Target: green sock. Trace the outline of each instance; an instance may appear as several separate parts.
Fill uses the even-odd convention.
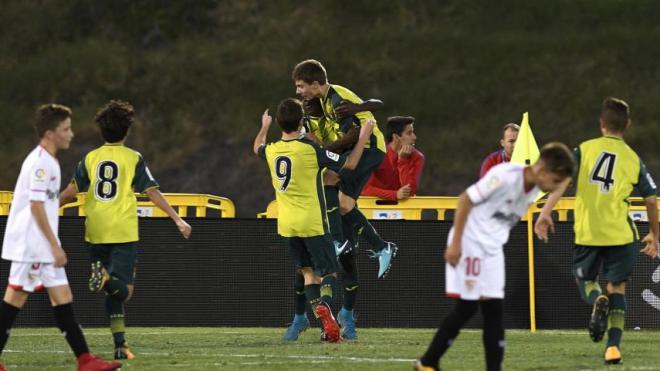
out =
[[[328,306],[332,307],[333,303],[333,297],[334,289],[337,283],[336,277],[330,275],[323,278],[321,285],[320,291],[321,295],[321,301],[325,302]]]
[[[352,228],[358,231],[358,234],[362,236],[373,248],[376,251],[380,251],[386,247],[386,243],[379,235],[367,219],[356,206],[351,211],[343,216],[343,217]]]
[[[324,186],[324,191],[326,202],[326,208],[328,220],[329,225],[332,236],[335,241],[342,243],[344,242],[344,236],[343,232],[341,215],[339,209],[339,204],[338,191],[335,186]]]
[[[123,302],[111,296],[106,296],[106,313],[109,319],[111,332],[113,336],[115,347],[121,346],[125,344],[125,330],[124,309]]]
[[[582,299],[590,305],[594,304],[596,300],[602,293],[601,287],[597,281],[579,280],[578,284],[578,288]]]
[[[609,302],[608,329],[608,341],[607,346],[620,346],[620,344],[624,327],[626,304],[625,296],[621,294],[608,294]]]

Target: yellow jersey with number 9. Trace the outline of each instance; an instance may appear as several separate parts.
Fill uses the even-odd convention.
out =
[[[258,155],[268,162],[270,172],[278,206],[278,234],[284,237],[308,237],[321,236],[329,233],[329,229],[326,211],[326,203],[323,189],[322,172],[325,167],[337,172],[342,169],[345,159],[334,153],[321,148],[318,144],[303,138],[289,140],[280,140],[274,143],[265,144],[259,147]]]
[[[574,222],[575,244],[587,246],[615,246],[628,244],[639,238],[638,232],[629,214],[629,199],[634,187],[638,188],[643,198],[657,193],[655,184],[637,154],[619,137],[605,136],[581,143],[575,151],[578,168]]]

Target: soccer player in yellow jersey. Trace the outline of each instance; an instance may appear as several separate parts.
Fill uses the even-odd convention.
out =
[[[262,117],[262,127],[255,139],[253,148],[255,153],[267,161],[269,167],[278,205],[278,234],[285,238],[292,258],[297,268],[302,271],[304,278],[304,291],[316,315],[321,321],[328,341],[335,342],[340,340],[339,327],[332,313],[331,304],[332,298],[331,294],[336,283],[336,274],[338,267],[335,250],[329,230],[325,199],[323,189],[322,173],[325,168],[341,173],[356,168],[363,151],[363,146],[369,138],[373,125],[371,121],[361,128],[358,144],[363,145],[347,157],[341,157],[337,154],[324,149],[312,141],[305,138],[301,131],[303,115],[302,104],[297,100],[289,98],[282,101],[277,108],[277,121],[282,131],[282,140],[266,145],[266,138],[272,119],[266,111]],[[322,286],[327,286],[326,290],[321,291]]]
[[[374,171],[378,168],[385,157],[386,147],[382,132],[375,125],[372,134],[365,146],[362,158],[356,169],[342,173],[339,184],[339,198],[340,210],[344,223],[349,229],[344,231],[344,237],[354,230],[360,234],[373,246],[372,257],[378,258],[379,264],[378,278],[382,280],[389,271],[392,259],[396,255],[397,247],[393,242],[386,242],[381,238],[367,219],[356,207],[356,202],[364,186]],[[356,103],[362,103],[361,99],[350,90],[338,85],[329,84],[324,66],[318,61],[310,59],[301,62],[294,67],[292,74],[297,94],[307,100],[320,99],[323,109],[325,118],[339,123],[340,130],[344,133],[348,133],[352,128],[363,126],[369,120],[374,120],[373,114],[367,110],[339,119],[335,110],[345,101]]]
[[[134,110],[130,103],[113,100],[98,111],[95,119],[106,143],[102,146],[88,153],[76,168],[73,180],[61,194],[61,204],[73,201],[77,192],[86,192],[84,205],[86,217],[85,239],[89,248],[92,268],[89,284],[90,290],[94,292],[104,291],[106,295],[105,306],[115,344],[115,359],[132,359],[134,356],[127,346],[125,339],[124,304],[130,300],[134,289],[135,267],[137,259],[138,225],[136,192],[145,193],[155,205],[168,214],[184,237],[188,238],[192,229],[172,208],[158,189],[158,184],[151,174],[141,154],[125,146],[124,142],[134,121]]]
[[[352,247],[358,237],[349,235],[347,243],[339,243],[344,239],[341,216],[339,212],[338,190],[336,186],[338,179],[337,174],[331,170],[326,170],[323,175],[324,189],[328,219],[331,234],[334,240],[342,273],[343,295],[343,304],[337,318],[341,326],[341,335],[344,340],[357,340],[358,337],[353,312],[356,302],[359,283],[356,251]],[[306,137],[312,140],[331,152],[340,153],[353,147],[358,138],[360,128],[354,127],[348,134],[344,135],[339,128],[339,124],[326,118],[319,99],[303,100],[303,127]],[[300,333],[309,328],[310,324],[306,314],[306,298],[302,273],[297,271],[294,281],[295,303],[295,314],[292,322],[286,331],[283,337],[285,341],[296,341]],[[371,99],[359,104],[345,102],[336,109],[338,118],[350,116],[362,111],[369,111],[373,112],[383,107],[382,101],[375,99]]]
[[[574,224],[575,240],[573,271],[582,298],[594,308],[588,326],[593,342],[601,341],[607,329],[608,340],[605,352],[605,362],[609,364],[621,362],[620,345],[624,324],[626,306],[625,293],[626,282],[631,274],[637,254],[639,236],[636,227],[629,215],[628,197],[636,187],[645,201],[649,224],[649,233],[641,240],[645,247],[640,251],[652,258],[656,258],[659,232],[657,200],[657,187],[640,158],[623,140],[624,132],[631,124],[628,104],[620,99],[609,97],[603,101],[600,119],[601,137],[581,143],[574,151],[578,168],[577,176],[574,182],[577,188],[576,194]],[[543,240],[547,239],[548,230],[553,230],[551,212],[561,193],[549,198],[536,223],[535,230],[538,237]],[[603,294],[597,280],[601,264],[607,282],[607,295]]]

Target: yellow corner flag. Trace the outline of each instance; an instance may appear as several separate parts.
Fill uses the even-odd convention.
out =
[[[520,130],[517,137],[511,159],[511,162],[524,165],[532,165],[538,160],[540,153],[532,131],[530,126],[527,112],[524,112]]]
[[[526,165],[533,165],[538,159],[540,155],[540,152],[530,125],[529,122],[528,112],[524,112],[520,130],[517,137],[511,159],[511,163]],[[537,201],[543,197],[545,193],[541,191],[535,200]]]

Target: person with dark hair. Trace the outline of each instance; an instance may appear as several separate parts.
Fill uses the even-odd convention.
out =
[[[355,170],[343,172],[339,184],[339,206],[344,226],[343,231],[344,238],[354,245],[358,240],[352,241],[356,231],[374,248],[370,252],[372,258],[378,259],[379,267],[378,278],[383,280],[391,268],[392,259],[396,256],[397,248],[396,244],[384,241],[357,207],[357,201],[364,186],[374,171],[378,168],[385,157],[386,147],[384,138],[378,127],[374,125],[372,134],[364,150],[364,154]],[[324,66],[317,60],[310,59],[297,63],[292,72],[292,78],[295,84],[297,94],[307,100],[320,99],[325,117],[330,120],[338,122],[340,130],[346,135],[356,128],[363,126],[370,120],[375,122],[373,114],[366,110],[340,119],[337,114],[337,110],[343,102],[360,103],[364,102],[354,93],[345,87],[333,84],[329,84]],[[356,149],[354,145],[351,149],[342,155],[347,156]]]
[[[329,342],[340,342],[340,329],[332,311],[332,293],[335,287],[338,268],[337,258],[328,223],[325,199],[323,195],[323,170],[328,168],[342,175],[344,171],[355,169],[362,155],[364,147],[371,135],[373,125],[371,121],[361,127],[358,142],[358,148],[345,158],[325,149],[302,135],[303,108],[301,102],[291,97],[282,101],[278,106],[276,120],[281,129],[281,140],[274,143],[266,144],[267,133],[272,121],[267,109],[262,116],[262,126],[254,141],[253,150],[255,154],[267,161],[278,206],[278,234],[285,239],[291,256],[296,266],[303,274],[305,294],[316,316],[322,323],[325,336]]]
[[[627,281],[631,275],[639,248],[639,234],[630,216],[628,199],[635,187],[644,199],[649,223],[649,233],[640,241],[645,245],[641,251],[652,259],[656,258],[659,234],[657,198],[658,190],[656,185],[641,159],[625,142],[623,138],[625,132],[631,125],[629,105],[619,98],[608,97],[603,102],[599,121],[602,137],[582,142],[574,151],[577,164],[576,179],[576,193],[574,217],[575,243],[573,265],[573,272],[582,299],[593,307],[588,326],[590,337],[595,342],[601,341],[607,331],[608,339],[604,354],[606,364],[616,364],[622,360],[620,345],[623,332],[626,307],[625,290]],[[566,187],[561,192],[548,199],[535,225],[535,231],[539,239],[546,240],[549,230],[554,231],[551,213]],[[598,281],[601,266],[604,277],[607,281],[607,295],[603,293]]]
[[[386,139],[388,143],[386,157],[379,167],[372,175],[362,192],[362,196],[373,196],[393,201],[400,200],[416,195],[418,185],[421,179],[422,170],[426,159],[420,150],[415,149],[416,137],[414,130],[415,117],[405,116],[396,116],[388,118],[386,134]]]
[[[74,200],[77,192],[85,192],[84,208],[86,213],[85,238],[90,253],[91,271],[89,282],[90,292],[105,292],[105,307],[115,345],[114,359],[133,359],[134,355],[130,350],[125,339],[125,322],[124,305],[131,299],[134,289],[135,269],[137,261],[137,244],[139,240],[136,192],[146,194],[152,202],[172,219],[184,238],[189,238],[192,228],[178,215],[159,191],[159,186],[149,170],[142,155],[124,145],[130,128],[134,122],[134,109],[130,103],[113,99],[98,111],[95,118],[106,144],[88,153],[78,164],[71,182],[61,195],[61,203],[65,204]]]
[[[568,147],[560,143],[549,143],[541,149],[540,158],[534,165],[528,166],[510,163],[498,165],[460,195],[452,228],[449,233],[444,257],[446,261],[445,282],[447,296],[456,299],[456,306],[444,319],[423,357],[415,363],[415,370],[422,371],[439,370],[439,360],[454,342],[462,328],[480,307],[483,318],[483,341],[486,357],[486,370],[491,371],[500,371],[504,355],[504,343],[503,305],[505,282],[505,270],[503,249],[509,238],[510,230],[517,225],[521,217],[535,200],[540,190],[546,192],[558,192],[570,181],[575,161]]]
[[[480,170],[480,178],[484,176],[489,170],[489,169],[498,164],[509,162],[513,153],[518,134],[520,130],[520,126],[514,123],[507,123],[502,129],[502,136],[500,140],[501,149],[494,152],[487,156],[482,163]]]
[[[343,306],[336,317],[341,325],[341,335],[344,340],[357,340],[358,336],[353,314],[354,308],[356,304],[359,285],[359,276],[357,268],[357,249],[349,248],[346,243],[342,244],[343,234],[342,221],[339,209],[338,188],[337,190],[338,175],[327,168],[323,175],[324,191],[328,220],[341,269],[341,278],[343,286]],[[355,141],[349,138],[353,132],[359,132],[358,128],[351,129],[351,133],[346,135],[342,133],[337,122],[328,120],[325,116],[319,99],[303,100],[304,115],[303,120],[303,128],[307,137],[331,152],[340,153],[354,145]],[[283,337],[285,341],[296,341],[301,333],[311,326],[306,314],[306,299],[302,272],[296,271],[294,282],[295,304],[295,314]],[[350,116],[362,111],[369,111],[373,112],[383,107],[382,101],[375,99],[371,99],[362,103],[355,103],[344,101],[335,111],[339,118]]]
[[[39,107],[36,114],[35,127],[40,144],[29,154],[23,163],[17,182],[4,236],[1,258],[11,261],[8,284],[3,301],[0,305],[0,352],[4,349],[9,337],[12,326],[19,312],[24,305],[30,293],[46,289],[51,303],[57,325],[77,358],[79,371],[91,371],[114,370],[122,366],[119,362],[107,362],[91,355],[82,330],[75,317],[72,303],[73,297],[64,267],[67,263],[67,256],[61,245],[58,235],[59,213],[59,194],[61,182],[60,166],[56,156],[58,151],[68,149],[74,135],[71,126],[71,110],[67,107],[56,104],[50,104]],[[0,364],[0,371],[6,371],[5,367]]]

